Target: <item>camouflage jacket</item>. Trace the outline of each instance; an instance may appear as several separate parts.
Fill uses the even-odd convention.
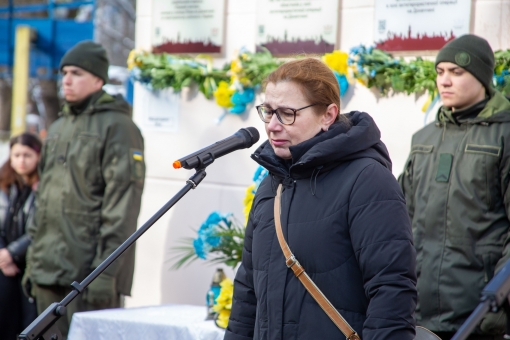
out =
[[[481,290],[510,257],[509,221],[510,211],[510,103],[501,93],[495,92],[477,115],[455,119],[447,108],[441,108],[438,113],[437,121],[426,126],[413,136],[411,152],[399,181],[405,195],[413,229],[414,243],[417,250],[418,297],[417,324],[435,331],[456,331],[478,304]]]
[[[143,154],[144,144],[142,135],[132,120],[130,107],[120,96],[114,97],[102,91],[92,95],[88,104],[78,115],[66,104],[59,118],[50,127],[43,147],[40,165],[41,178],[37,194],[34,223],[29,226],[29,233],[33,239],[28,256],[29,275],[32,281],[41,285],[56,285],[67,286],[74,281],[81,281],[135,231],[139,212],[145,174]],[[134,245],[104,272],[116,278],[118,293],[130,295],[134,266]]]

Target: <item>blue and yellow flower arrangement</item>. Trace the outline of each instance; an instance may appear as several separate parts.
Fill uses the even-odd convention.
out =
[[[230,213],[222,215],[219,211],[215,211],[210,214],[197,231],[197,237],[193,238],[191,237],[182,239],[179,241],[181,245],[174,248],[174,252],[179,253],[173,258],[177,259],[172,268],[177,269],[182,266],[198,259],[206,260],[211,263],[222,263],[233,268],[235,268],[241,259],[244,241],[245,226],[241,223]]]
[[[495,52],[495,61],[496,59],[495,68],[493,83],[494,87],[501,91],[505,96],[510,96],[510,50],[501,50]]]
[[[241,260],[242,252],[244,245],[245,227],[252,204],[255,193],[263,179],[267,176],[268,172],[265,168],[259,166],[255,172],[253,179],[253,184],[247,188],[244,203],[245,224],[243,224],[236,219],[232,213],[223,214],[217,211],[213,211],[201,225],[195,238],[190,237],[179,240],[180,246],[174,248],[174,252],[179,253],[173,258],[177,260],[172,268],[177,269],[198,259],[202,259],[215,264],[222,263],[234,269]]]
[[[232,213],[222,214],[217,211],[212,212],[202,224],[198,230],[195,238],[191,237],[185,238],[180,240],[181,245],[174,248],[173,251],[178,253],[174,258],[176,261],[172,268],[177,269],[198,259],[206,260],[211,263],[222,263],[235,269],[241,259],[244,245],[245,227],[252,204],[255,193],[263,179],[268,175],[268,171],[264,168],[259,166],[256,171],[253,178],[253,184],[247,188],[244,204],[245,223],[241,224]],[[215,323],[220,327],[226,328],[232,303],[233,289],[233,284],[231,280],[227,278],[220,283],[221,288],[220,293],[215,302],[214,309],[218,316]]]
[[[198,89],[208,99],[214,98],[217,104],[225,109],[225,113],[240,115],[252,103],[263,79],[284,61],[274,57],[267,51],[254,53],[242,51],[221,69],[213,68],[211,57],[200,55],[193,58],[164,54],[154,54],[139,50],[133,50],[127,61],[133,79],[147,85],[150,89],[172,88],[177,91],[194,84],[198,85]],[[337,50],[320,57],[333,71],[337,78],[342,96],[346,93],[352,81],[356,80],[369,88],[378,90],[381,95],[388,96],[395,93],[418,94],[428,93],[430,104],[437,96],[435,80],[436,74],[433,61],[417,57],[411,61],[400,58],[394,58],[391,54],[375,48],[361,45],[351,49],[348,53]],[[506,95],[510,95],[510,50],[495,51],[494,87]]]
[[[219,295],[216,299],[216,303],[213,307],[213,309],[217,314],[215,321],[216,325],[221,328],[227,328],[232,306],[233,292],[233,282],[229,278],[225,278],[220,284],[221,289]]]

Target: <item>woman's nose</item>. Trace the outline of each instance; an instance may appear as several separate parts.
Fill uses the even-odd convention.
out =
[[[282,124],[281,123],[278,119],[276,115],[276,113],[272,113],[274,114],[272,115],[269,123],[268,124],[268,129],[271,130],[276,131],[274,130],[279,130],[282,128]]]

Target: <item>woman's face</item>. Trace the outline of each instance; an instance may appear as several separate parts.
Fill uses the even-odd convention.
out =
[[[289,147],[298,144],[315,136],[321,129],[326,131],[336,118],[336,114],[332,117],[328,114],[329,106],[325,114],[317,115],[313,110],[317,107],[313,106],[296,112],[295,122],[291,125],[284,125],[280,122],[275,114],[273,114],[269,123],[265,123],[266,132],[270,143],[273,148],[276,155],[281,158],[288,159],[292,158]],[[301,89],[296,83],[285,81],[284,82],[270,83],[266,86],[265,101],[263,104],[271,109],[286,108],[298,109],[313,104],[306,99],[302,93]]]
[[[36,169],[39,161],[40,155],[30,147],[23,145],[18,143],[13,145],[11,149],[10,156],[10,160],[12,168],[14,169],[16,173],[22,176],[27,176],[32,174]]]

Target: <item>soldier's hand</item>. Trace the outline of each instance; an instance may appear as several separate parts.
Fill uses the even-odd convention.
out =
[[[116,278],[103,273],[93,281],[90,284],[86,289],[83,294],[83,300],[93,305],[104,307],[108,307],[115,299],[117,293],[116,290]]]
[[[500,335],[505,334],[506,328],[506,321],[507,323],[506,314],[502,308],[499,312],[495,313],[487,313],[485,317],[482,320],[480,324],[480,328],[484,334]]]

